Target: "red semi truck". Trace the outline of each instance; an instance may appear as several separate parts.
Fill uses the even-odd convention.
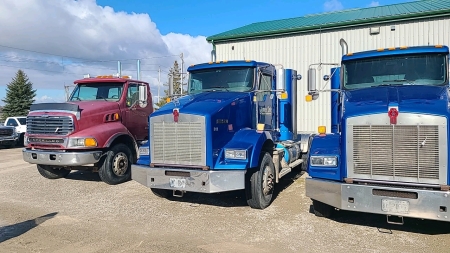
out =
[[[148,116],[154,111],[149,84],[126,76],[98,76],[93,78],[87,75],[84,79],[76,80],[74,90],[66,103],[51,103],[33,104],[27,117],[27,131],[24,142],[23,157],[24,161],[37,165],[37,169],[42,176],[49,179],[65,178],[72,170],[87,170],[98,171],[101,180],[109,184],[118,184],[131,179],[131,164],[137,162],[139,143],[148,139]]]

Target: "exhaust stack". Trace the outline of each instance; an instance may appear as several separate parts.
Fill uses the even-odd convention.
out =
[[[340,43],[342,50],[342,55],[344,55],[348,54],[348,46],[346,42],[343,38],[341,38],[339,43]]]

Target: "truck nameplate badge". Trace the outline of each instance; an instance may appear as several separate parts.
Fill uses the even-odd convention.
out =
[[[397,124],[397,118],[399,113],[397,109],[398,108],[390,108],[388,112],[388,115],[390,119],[390,124],[394,124],[393,125]]]
[[[56,144],[54,143],[59,144],[64,143],[64,140],[62,139],[55,139],[39,138],[29,138],[28,141],[34,143],[47,143]]]

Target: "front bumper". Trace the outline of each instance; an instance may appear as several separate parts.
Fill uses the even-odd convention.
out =
[[[80,166],[93,164],[97,163],[100,159],[102,155],[102,151],[67,152],[55,151],[51,151],[33,150],[24,148],[22,151],[24,161],[34,164],[50,165],[61,166]]]
[[[245,170],[233,170],[207,171],[187,169],[163,168],[155,168],[139,165],[132,165],[131,170],[131,175],[132,179],[147,187],[152,188],[172,190],[177,190],[189,192],[194,192],[213,193],[245,189]]]
[[[19,139],[18,138],[17,136],[10,136],[6,137],[0,137],[0,144],[7,142],[9,143],[14,142],[15,142]]]
[[[438,191],[374,186],[350,184],[343,183],[311,178],[306,178],[305,188],[307,197],[327,204],[342,210],[388,215],[426,219],[444,221],[450,221],[450,191]]]

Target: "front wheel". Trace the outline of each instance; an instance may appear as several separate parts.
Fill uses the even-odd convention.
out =
[[[39,173],[44,177],[48,179],[54,179],[65,178],[70,172],[71,171],[63,168],[52,167],[47,165],[39,165],[38,163],[37,168]]]
[[[132,154],[130,150],[127,145],[121,144],[117,144],[110,149],[110,150],[106,152],[104,160],[99,170],[99,175],[101,180],[106,183],[112,185],[119,184],[127,181],[131,179],[131,172]]]
[[[269,153],[265,152],[260,158],[259,167],[257,170],[251,171],[249,169],[248,173],[251,173],[247,176],[246,185],[246,196],[248,205],[252,208],[259,209],[264,209],[269,206],[272,200],[273,193],[274,189],[275,179],[275,169],[272,158]]]

